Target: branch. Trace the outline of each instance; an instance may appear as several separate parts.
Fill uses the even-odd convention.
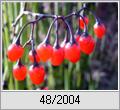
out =
[[[16,27],[16,26],[21,18],[24,16],[22,15],[27,15],[35,18],[38,17],[43,17],[41,16],[49,18],[55,18],[57,16],[55,15],[44,14],[29,12],[31,11],[22,11],[17,17],[15,20],[16,21],[12,23],[12,27]]]

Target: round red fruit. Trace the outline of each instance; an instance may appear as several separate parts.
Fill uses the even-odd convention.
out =
[[[106,30],[105,25],[102,23],[98,23],[97,21],[94,25],[94,32],[99,39],[102,39],[105,34]]]
[[[16,44],[11,44],[8,48],[7,53],[7,57],[8,55],[9,60],[13,62],[16,61],[21,58],[24,52],[24,48],[20,45]]]
[[[39,44],[36,50],[38,55],[39,55],[40,58],[42,62],[46,62],[48,60],[52,57],[53,49],[53,47],[49,44]]]
[[[95,43],[95,42],[92,36],[88,35],[89,36],[81,36],[78,41],[78,42],[80,46],[80,50],[84,53],[88,55],[92,53],[94,51]]]
[[[74,44],[67,43],[65,47],[65,58],[73,63],[75,63],[80,60],[80,49],[79,44],[78,46],[75,42]]]
[[[43,66],[36,66],[32,65],[31,67],[30,65],[29,72],[30,78],[33,84],[39,85],[39,84],[43,83],[45,76],[45,71]]]
[[[87,26],[89,22],[89,20],[87,16],[82,17],[84,18],[84,20],[84,21],[83,21],[83,19],[80,17],[79,20],[79,25],[81,29],[84,29],[84,22],[85,21],[85,22]]]
[[[53,52],[51,60],[52,65],[54,66],[58,66],[63,62],[64,58],[64,49],[60,47],[61,48],[53,48]]]
[[[26,78],[27,70],[26,66],[22,65],[18,65],[18,64],[14,66],[13,69],[13,75],[16,80],[21,81],[25,79]]]
[[[36,51],[34,51],[34,55],[33,55],[32,49],[29,53],[29,58],[31,62],[34,62],[34,57],[35,54],[35,58],[36,62],[40,62],[40,59]]]

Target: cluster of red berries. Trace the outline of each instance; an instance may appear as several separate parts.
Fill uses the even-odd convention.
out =
[[[45,62],[46,62],[49,60],[53,66],[60,66],[58,65],[62,64],[63,60],[66,59],[71,62],[74,63],[78,62],[80,60],[80,56],[81,52],[82,52],[88,55],[92,53],[94,49],[95,45],[95,41],[93,37],[86,32],[82,32],[84,33],[80,35],[80,34],[75,37],[71,37],[71,38],[69,41],[65,39],[61,45],[60,46],[57,39],[53,47],[52,46],[49,42],[44,42],[48,40],[45,40],[39,44],[35,50],[30,50],[29,54],[29,58],[33,65],[31,66],[30,67],[28,72],[31,80],[33,84],[40,84],[44,81],[45,77],[45,72],[44,67],[42,67],[39,63],[40,61]],[[9,60],[13,62],[18,61],[18,62],[13,68],[13,76],[16,78],[14,79],[20,80],[20,81],[25,79],[27,74],[27,67],[21,63],[21,60],[20,60],[24,53],[24,49],[20,43],[12,43],[8,48],[7,55],[9,59]],[[96,36],[100,39],[102,39],[105,34],[106,30],[106,29],[103,23],[97,21],[94,26],[94,32]],[[89,20],[87,16],[84,16],[82,20],[81,16],[79,19],[79,29],[83,29],[82,30],[85,28],[85,24],[87,25],[89,24]]]
[[[76,38],[76,40],[80,46],[81,51],[86,54],[88,55],[92,53],[94,49],[95,45],[95,41],[92,36],[87,33],[84,33],[81,35],[78,34]],[[94,25],[94,32],[96,36],[98,39],[102,39],[104,37],[106,30],[105,26],[104,25],[104,24],[97,20],[96,19],[96,23]],[[88,25],[89,21],[88,17],[86,16],[84,16],[84,21],[83,20],[81,17],[79,20],[79,25],[81,29],[84,29],[85,28],[84,24],[85,26],[84,22],[85,20],[86,25]]]

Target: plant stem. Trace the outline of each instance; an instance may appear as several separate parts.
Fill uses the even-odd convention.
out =
[[[49,44],[50,43],[49,39],[50,41],[50,34],[52,27],[57,19],[55,18],[52,22],[48,30],[45,40],[42,42]]]
[[[25,24],[20,31],[16,40],[16,43],[20,38],[22,33],[26,27],[27,26],[30,24],[38,22],[41,18],[41,17],[36,20],[32,21],[31,21]]]

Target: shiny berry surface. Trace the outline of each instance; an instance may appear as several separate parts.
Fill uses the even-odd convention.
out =
[[[82,17],[84,18],[84,20],[83,22],[83,20],[80,16],[79,21],[79,25],[81,29],[84,29],[84,22],[85,20],[85,22],[87,26],[89,22],[89,18],[86,16]]]
[[[24,48],[20,45],[15,44],[11,44],[8,48],[7,53],[7,57],[8,55],[9,60],[13,62],[16,61],[21,58],[24,52]]]
[[[38,55],[39,55],[40,58],[42,62],[46,62],[48,60],[52,57],[53,49],[53,47],[49,44],[45,45],[47,44],[39,44],[36,50]]]
[[[16,80],[21,81],[25,79],[26,78],[27,70],[26,66],[22,65],[15,65],[13,68],[13,75]]]
[[[33,64],[31,67],[30,65],[29,72],[30,78],[32,83],[38,85],[42,83],[43,83],[45,76],[45,71],[43,66],[35,66],[34,68]]]
[[[40,59],[36,51],[35,52],[33,56],[33,54],[32,49],[29,53],[29,58],[31,62],[34,62],[34,55],[35,55],[36,62],[40,62]]]
[[[105,25],[101,23],[99,24],[97,21],[94,26],[94,32],[96,36],[100,39],[102,39],[104,37],[106,30]]]
[[[80,49],[79,45],[75,44],[77,43],[73,44],[67,43],[65,47],[65,58],[70,61],[70,62],[75,63],[80,60]]]
[[[62,48],[53,48],[53,52],[51,60],[51,64],[54,66],[59,66],[61,63],[62,65],[62,63],[64,59],[64,49]]]
[[[95,46],[95,42],[92,36],[89,35],[85,37],[86,36],[83,36],[79,37],[79,38],[78,42],[80,46],[80,50],[84,53],[88,55],[92,53],[94,50]]]

